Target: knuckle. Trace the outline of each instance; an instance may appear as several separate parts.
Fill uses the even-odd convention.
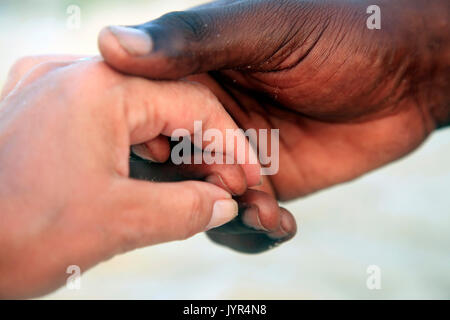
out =
[[[201,191],[199,187],[195,184],[194,183],[190,183],[189,189],[191,193],[189,196],[190,196],[190,206],[189,206],[192,213],[197,215],[202,209],[202,200]]]
[[[90,61],[88,62],[82,63],[81,68],[77,69],[78,73],[77,76],[80,77],[80,80],[96,79],[97,80],[107,80],[110,76],[114,75],[114,71],[103,62],[99,61]],[[103,81],[98,82],[103,84]]]
[[[20,58],[15,61],[10,69],[10,74],[21,74],[23,73],[35,64],[37,59],[37,56],[25,56]]]
[[[62,63],[47,61],[49,62],[44,62],[38,63],[31,67],[31,69],[29,70],[27,75],[34,78],[35,77],[41,76],[54,69],[60,66],[61,64]]]
[[[173,73],[169,72],[166,76],[170,78],[174,77],[176,73],[195,74],[200,72],[204,63],[201,57],[205,55],[205,46],[212,37],[215,28],[213,19],[208,14],[191,11],[177,11],[166,14],[147,25],[152,36],[155,40],[155,50],[163,52],[170,67],[179,70]]]
[[[60,74],[61,78],[61,84],[66,92],[78,95],[82,92],[84,92],[86,96],[91,96],[90,93],[97,95],[104,92],[116,85],[119,78],[118,74],[109,67],[104,62],[96,61],[94,62],[83,62],[66,72],[66,71]]]

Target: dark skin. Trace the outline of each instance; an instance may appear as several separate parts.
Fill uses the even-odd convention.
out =
[[[265,178],[263,185],[256,189],[263,191],[251,200],[255,206],[269,196],[280,201],[294,199],[355,178],[398,159],[413,151],[435,130],[450,125],[450,2],[445,0],[427,1],[422,0],[374,1],[310,1],[276,0],[250,1],[218,1],[187,11],[168,14],[154,21],[136,27],[151,35],[154,46],[153,53],[143,56],[134,56],[127,53],[105,32],[100,37],[100,49],[107,63],[123,72],[155,79],[186,79],[202,83],[211,89],[242,128],[280,128],[280,169],[278,174]],[[264,232],[252,233],[236,221],[227,226],[209,232],[209,236],[217,242],[243,252],[260,252],[276,244]],[[368,30],[366,8],[374,3],[381,8],[381,30]],[[295,232],[295,223],[287,226],[285,239],[290,239]],[[282,210],[274,207],[267,215],[273,217],[281,215]]]

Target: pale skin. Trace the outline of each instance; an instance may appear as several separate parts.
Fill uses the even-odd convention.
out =
[[[210,91],[201,85],[189,82],[156,82],[120,74],[109,67],[98,58],[80,60],[76,57],[44,56],[24,58],[13,66],[3,90],[0,105],[0,256],[0,298],[21,298],[38,296],[49,292],[64,284],[67,278],[66,270],[69,265],[78,265],[83,271],[115,255],[141,247],[169,241],[185,239],[195,234],[221,225],[237,217],[238,205],[231,195],[245,193],[248,187],[260,183],[260,166],[248,163],[238,165],[182,167],[185,179],[208,180],[223,187],[200,181],[187,181],[172,183],[158,183],[129,179],[129,146],[145,143],[157,144],[161,136],[170,136],[174,129],[183,128],[192,131],[193,120],[202,120],[205,128],[213,127],[220,130],[237,129],[236,125]],[[273,237],[284,238],[278,218],[273,229]],[[208,178],[219,175],[221,182]],[[224,150],[225,156],[235,157]],[[178,201],[172,201],[175,194]]]

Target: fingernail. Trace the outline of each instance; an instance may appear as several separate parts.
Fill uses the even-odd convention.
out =
[[[141,30],[133,28],[118,26],[109,26],[108,28],[116,38],[120,44],[130,55],[137,56],[147,55],[152,51],[153,47],[153,42],[151,38],[148,34]]]
[[[259,218],[259,210],[256,206],[251,206],[244,211],[241,217],[243,223],[248,227],[256,230],[263,231],[268,231],[262,224]]]
[[[286,234],[290,233],[286,230],[291,230],[292,228],[291,224],[291,220],[287,214],[283,214],[281,215],[280,224],[280,229],[286,233]]]
[[[159,162],[154,159],[153,159],[148,151],[147,147],[144,145],[135,145],[131,146],[131,149],[134,154],[143,159],[153,162]]]
[[[206,227],[206,230],[210,230],[210,229],[218,227],[230,221],[236,217],[238,213],[238,205],[236,201],[232,199],[227,199],[225,200],[219,200],[214,203],[213,209],[212,216],[210,221]]]
[[[231,194],[233,194],[226,184],[224,182],[221,176],[217,174],[213,174],[207,177],[206,177],[205,181],[213,184],[225,190]]]
[[[286,215],[282,215],[280,221],[280,227],[277,231],[267,235],[274,240],[281,240],[287,237],[289,234],[290,233],[285,230],[291,230],[291,222],[288,216]]]

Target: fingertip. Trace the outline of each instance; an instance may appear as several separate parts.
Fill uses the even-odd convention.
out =
[[[150,54],[153,50],[154,45],[151,36],[143,30],[135,28],[120,26],[109,26],[108,28],[109,30],[123,49],[130,55],[135,57],[144,56]]]
[[[282,229],[292,237],[297,233],[297,224],[295,219],[293,215],[287,209],[280,207],[281,217],[280,225]]]
[[[257,206],[251,206],[245,210],[242,214],[241,218],[244,225],[255,230],[262,231],[268,231],[262,224],[259,217],[259,210]]]
[[[151,162],[160,162],[162,161],[158,161],[154,155],[150,153],[146,145],[144,144],[138,144],[140,145],[135,145],[131,146],[131,149],[132,153],[140,158],[147,160]]]
[[[236,201],[232,199],[226,199],[224,200],[218,200],[214,203],[210,221],[205,228],[205,231],[221,226],[229,222],[235,218],[238,214],[238,205]]]
[[[233,199],[231,194],[223,189],[210,183],[198,181],[183,182],[189,188],[194,188],[200,197],[200,201],[211,205],[210,210],[203,217],[209,216],[207,223],[203,225],[203,232],[223,225],[234,219],[238,214],[238,203]]]
[[[253,190],[249,190],[243,196],[239,198],[240,202],[245,204],[250,207],[255,206],[258,210],[258,220],[263,229],[270,231],[274,231],[279,229],[280,225],[280,213],[278,203],[275,198],[268,194],[264,192]]]
[[[189,74],[189,71],[192,66],[187,63],[177,62],[177,59],[171,58],[166,54],[164,50],[156,50],[155,38],[148,33],[140,29],[115,26],[109,26],[102,29],[99,34],[98,39],[98,44],[99,50],[105,61],[112,67],[126,74],[141,76],[148,78],[165,80],[178,79]]]
[[[98,38],[98,44],[99,50],[105,61],[111,66],[119,70],[123,71],[127,71],[133,67],[131,62],[132,60],[129,53],[122,47],[118,40],[109,27],[104,27],[100,32]]]
[[[291,213],[287,210],[284,208],[280,208],[280,225],[279,229],[272,233],[268,234],[269,237],[275,240],[280,240],[284,242],[294,237],[297,231],[297,225],[295,219]]]
[[[206,181],[222,188],[229,192],[235,196],[243,195],[248,189],[246,180],[245,175],[242,169],[239,165],[217,165],[214,171],[207,176],[205,180]]]
[[[145,143],[145,145],[149,155],[158,162],[163,163],[167,161],[169,159],[171,150],[170,149],[168,138],[162,135],[161,135],[156,138],[152,140]]]

